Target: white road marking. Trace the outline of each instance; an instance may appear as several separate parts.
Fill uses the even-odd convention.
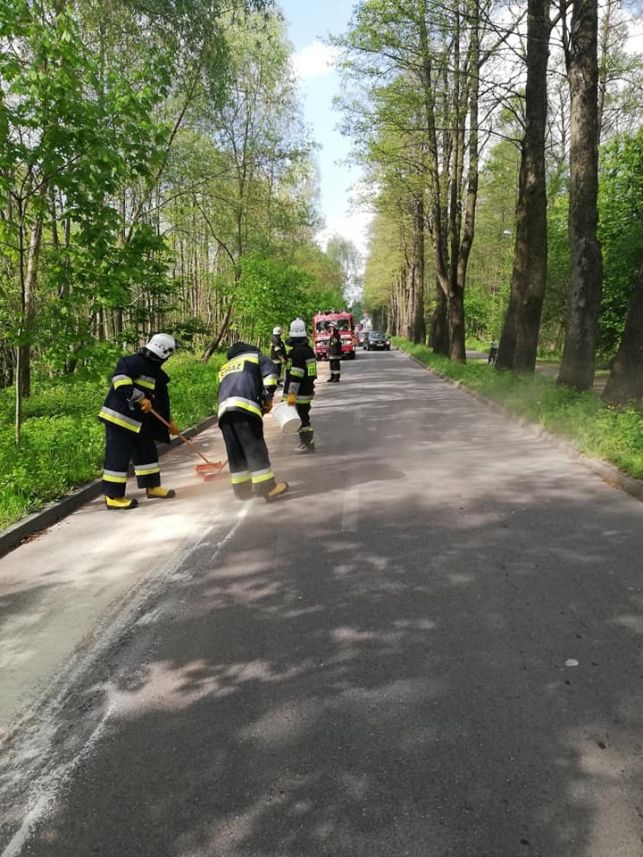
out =
[[[237,519],[233,526],[223,539],[216,543],[215,549],[211,556],[211,562],[215,560],[221,551],[230,541],[233,537],[245,518],[246,518],[249,512],[251,504],[247,502],[240,510],[237,515]]]
[[[59,790],[68,779],[78,765],[91,751],[100,739],[105,729],[113,708],[109,707],[78,754],[74,758],[55,769],[36,784],[32,806],[26,814],[21,825],[1,854],[0,857],[18,857],[29,840],[35,827],[44,816],[51,811],[56,801]]]
[[[346,489],[344,493],[344,501],[341,530],[343,532],[356,532],[358,525],[359,499],[359,485],[353,485]]]
[[[28,770],[27,761],[49,753],[58,727],[56,721],[72,686],[98,659],[129,625],[135,623],[142,604],[160,593],[163,588],[198,549],[209,544],[208,538],[216,524],[212,524],[206,530],[199,541],[179,551],[177,556],[162,571],[137,593],[130,603],[100,637],[87,655],[69,672],[64,685],[49,704],[45,727],[40,728],[19,754],[23,756],[25,764],[15,766],[24,775]],[[112,712],[111,706],[104,713],[100,721],[80,750],[72,759],[43,774],[32,784],[25,814],[21,825],[2,852],[0,857],[19,857],[38,824],[52,811],[61,790],[81,761],[88,756],[101,738]],[[230,530],[216,545],[211,557],[212,562],[232,538],[248,514],[251,504],[246,504],[237,514]],[[152,610],[138,619],[152,615]]]

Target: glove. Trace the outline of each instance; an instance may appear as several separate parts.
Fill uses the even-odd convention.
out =
[[[134,411],[136,407],[145,397],[145,395],[140,389],[134,388],[131,395],[127,400],[128,406],[130,411]]]
[[[178,426],[174,420],[170,420],[168,428],[169,432],[172,436],[177,436],[180,434],[180,430]]]
[[[264,402],[262,406],[262,410],[263,414],[268,414],[272,411],[273,403],[272,399],[269,399]]]
[[[151,401],[148,397],[143,397],[138,403],[141,411],[145,414],[149,413],[153,406]]]
[[[293,406],[295,406],[297,397],[295,393],[289,393],[287,397],[287,401],[288,405]]]

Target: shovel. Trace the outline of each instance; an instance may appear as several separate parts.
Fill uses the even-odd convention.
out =
[[[179,432],[178,436],[183,443],[190,447],[193,452],[202,459],[204,463],[196,465],[195,470],[197,474],[203,477],[204,481],[208,481],[214,478],[225,465],[226,461],[211,462],[206,457],[192,442]],[[148,411],[170,430],[170,424],[159,413],[152,408]]]

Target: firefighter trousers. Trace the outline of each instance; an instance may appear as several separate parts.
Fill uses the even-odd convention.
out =
[[[144,426],[138,434],[112,424],[105,424],[105,455],[102,488],[104,496],[111,498],[120,498],[125,496],[130,461],[134,461],[134,470],[139,488],[151,488],[161,485],[160,469],[156,444],[151,434],[146,431]]]
[[[314,431],[311,424],[310,416],[311,404],[297,404],[296,409],[301,421],[301,425],[298,431],[299,439],[302,446],[310,447],[313,446],[314,440]]]
[[[329,358],[330,372],[330,378],[329,380],[337,382],[340,380],[341,369],[340,368],[341,364],[341,360],[338,356]]]
[[[274,488],[276,483],[271,467],[269,456],[263,433],[263,421],[256,417],[238,412],[229,412],[223,414],[219,421],[219,426],[222,433],[227,453],[231,482],[235,495],[240,499],[248,499],[254,495],[264,496]]]

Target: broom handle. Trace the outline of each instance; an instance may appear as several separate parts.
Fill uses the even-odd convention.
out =
[[[212,464],[198,448],[198,447],[185,437],[179,431],[178,436],[183,443],[187,445],[201,458],[208,464]],[[153,414],[153,415],[169,429],[171,428],[170,423],[163,418],[154,408],[150,408],[149,413]]]

